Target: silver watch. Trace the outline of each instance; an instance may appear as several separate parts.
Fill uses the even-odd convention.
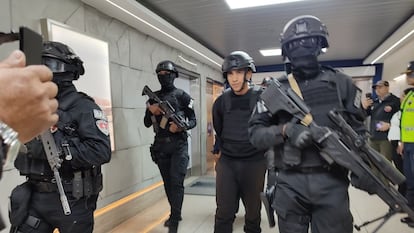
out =
[[[18,133],[6,124],[4,122],[0,121],[0,138],[2,142],[4,151],[6,155],[6,159],[5,163],[3,167],[4,170],[9,170],[13,168],[14,168],[14,161],[19,151],[21,144],[18,138]]]

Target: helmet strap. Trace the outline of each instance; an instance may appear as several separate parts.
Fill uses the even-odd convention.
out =
[[[251,81],[247,79],[248,68],[246,68],[244,72],[243,83],[241,87],[238,91],[234,90],[233,89],[232,87],[233,92],[240,92],[245,88],[246,84],[247,83]],[[250,85],[247,85],[247,89],[248,87]]]

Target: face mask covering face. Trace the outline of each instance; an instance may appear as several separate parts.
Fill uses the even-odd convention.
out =
[[[313,78],[319,73],[320,67],[317,59],[317,55],[319,55],[320,49],[320,42],[318,38],[312,37],[307,37],[309,38],[304,38],[292,41],[286,47],[288,57],[291,62],[292,73],[295,77],[302,78],[306,79]]]
[[[159,82],[161,85],[161,89],[164,90],[169,90],[173,88],[174,88],[174,82],[175,74],[173,73],[169,73],[171,74],[159,74],[157,75]]]
[[[307,79],[313,78],[317,76],[319,72],[320,68],[318,61],[316,56],[312,55],[308,55],[308,56],[293,58],[295,59],[291,60],[291,65],[292,73],[295,77]]]

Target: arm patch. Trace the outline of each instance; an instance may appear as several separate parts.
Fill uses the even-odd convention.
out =
[[[358,88],[355,94],[354,102],[353,104],[358,110],[361,106],[361,103],[362,91]]]

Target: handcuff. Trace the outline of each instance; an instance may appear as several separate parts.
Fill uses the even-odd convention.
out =
[[[3,165],[3,170],[9,170],[13,168],[14,166],[14,161],[19,151],[21,144],[18,138],[18,133],[6,124],[4,122],[0,121],[0,152],[3,156],[5,161]]]

